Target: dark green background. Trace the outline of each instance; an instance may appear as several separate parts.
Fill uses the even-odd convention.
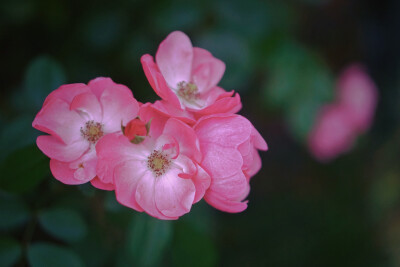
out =
[[[115,0],[110,1],[2,0],[0,6],[0,266],[316,266],[400,266],[400,168],[398,163],[400,148],[399,102],[400,5],[399,1],[328,0],[164,1]],[[244,105],[240,113],[250,119],[269,144],[270,151],[261,153],[264,167],[251,181],[248,210],[239,214],[228,214],[217,211],[203,201],[193,206],[192,211],[177,221],[160,221],[119,205],[112,193],[93,189],[90,185],[66,186],[52,178],[47,159],[34,144],[38,132],[31,127],[32,120],[40,108],[46,95],[63,83],[87,82],[97,76],[107,76],[129,87],[140,102],[155,101],[157,97],[147,82],[140,64],[140,56],[145,53],[155,54],[158,45],[172,30],[182,30],[190,36],[194,45],[205,48],[226,63],[226,72],[220,84],[225,89],[239,91]],[[333,100],[335,80],[343,69],[354,61],[363,63],[379,88],[380,97],[375,120],[370,131],[358,138],[352,151],[327,164],[318,163],[309,154],[305,141],[319,106]]]

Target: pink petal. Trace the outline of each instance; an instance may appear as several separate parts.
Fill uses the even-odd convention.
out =
[[[248,161],[244,163],[245,168],[243,168],[243,171],[247,178],[251,178],[253,176],[257,173],[258,173],[262,166],[262,162],[259,154],[257,150],[253,148],[252,153],[252,161],[250,162]]]
[[[74,169],[75,169],[74,177],[75,179],[83,182],[87,182],[91,180],[95,177],[96,177],[96,171],[97,159],[96,154],[94,149],[91,149],[90,151],[86,153],[79,159],[72,163],[70,163],[70,167]]]
[[[98,100],[96,96],[91,92],[87,92],[87,93],[80,94],[76,96],[75,97],[72,101],[70,107],[71,110],[75,110],[79,113],[80,113],[82,117],[86,118],[87,121],[92,120],[96,122],[101,122],[102,118],[102,110]]]
[[[169,116],[158,109],[151,103],[146,103],[141,106],[139,112],[139,116],[142,121],[147,122],[151,121],[150,129],[149,134],[153,138],[155,139],[159,137],[162,133],[166,122],[169,118]]]
[[[256,149],[264,151],[268,150],[268,146],[266,142],[257,130],[253,127],[252,132],[252,134],[251,141]]]
[[[121,163],[129,160],[140,159],[147,159],[146,149],[141,145],[135,145],[131,143],[128,138],[121,134],[115,133],[113,134],[109,134],[105,136],[98,141],[96,145],[96,150],[98,159],[97,170],[97,175],[103,183],[113,183],[113,175],[115,166]]]
[[[185,110],[180,109],[168,102],[163,100],[159,101],[157,101],[153,104],[149,103],[144,104],[142,107],[146,106],[147,107],[143,110],[149,109],[153,109],[152,117],[157,117],[161,116],[165,118],[164,121],[165,124],[166,119],[171,118],[176,118],[182,121],[187,124],[191,125],[195,125],[196,121],[193,115],[189,112]]]
[[[88,86],[90,88],[91,92],[93,92],[98,99],[99,101],[101,97],[101,96],[106,89],[111,89],[115,87],[116,85],[111,78],[105,77],[99,77],[89,81]],[[129,88],[128,91],[130,91]],[[127,92],[128,94],[130,93],[128,92]],[[122,89],[125,90],[127,89]]]
[[[63,141],[67,144],[74,142],[78,140],[83,140],[83,137],[81,135],[80,129],[84,124],[85,122],[83,118],[79,116],[77,112],[70,110],[69,105],[64,101],[60,99],[53,99],[48,102],[40,111],[36,116],[32,124],[34,128],[44,131],[50,134],[56,134]]]
[[[253,127],[249,121],[243,117],[238,115],[220,114],[202,117],[194,127],[194,129],[201,143],[214,143],[218,144],[222,146],[231,147],[236,147],[240,144],[247,140],[250,136]]]
[[[190,179],[183,179],[178,176],[179,169],[174,169],[169,171],[165,175],[158,177],[155,181],[155,200],[157,208],[162,214],[168,217],[178,217],[183,215],[189,212],[193,202],[195,193],[195,187],[193,183]]]
[[[110,133],[115,132],[121,130],[121,124],[125,125],[131,120],[137,117],[139,109],[139,105],[128,88],[122,85],[113,84],[115,86],[107,88],[103,91],[100,98],[100,102],[103,110],[103,117],[104,131]]]
[[[196,117],[198,117],[220,113],[235,113],[239,111],[242,107],[241,100],[239,94],[232,96],[234,93],[233,91],[229,92],[221,91],[222,89],[218,87],[214,87],[214,88],[210,90],[208,94],[204,96],[206,99],[206,107],[200,110],[191,110],[192,112],[196,112]]]
[[[152,56],[146,54],[141,57],[141,61],[144,72],[151,86],[158,96],[167,101],[173,106],[179,108],[181,107],[180,101],[173,91],[169,87],[163,76],[157,66],[154,62]]]
[[[96,175],[95,173],[96,159],[92,159],[88,161],[82,162],[82,167],[76,167],[72,164],[68,162],[62,162],[51,158],[50,163],[50,168],[52,173],[55,178],[63,183],[72,185],[81,184],[85,183],[93,179]]]
[[[130,160],[120,164],[115,168],[114,179],[115,188],[117,200],[122,204],[138,211],[142,213],[143,210],[136,201],[135,196],[137,189],[138,184],[144,175],[148,172],[147,167],[143,161],[134,160]]]
[[[44,107],[50,100],[59,99],[66,101],[64,102],[70,103],[75,96],[79,94],[90,92],[90,88],[86,85],[81,83],[77,83],[75,84],[68,84],[60,86],[59,88],[51,92],[46,98],[43,105]]]
[[[104,190],[111,191],[115,190],[115,188],[114,184],[110,183],[103,183],[97,176],[90,181],[92,185],[93,186],[98,189]]]
[[[204,49],[195,47],[193,50],[192,80],[196,84],[198,88],[200,93],[205,93],[212,88],[216,86],[221,79],[225,71],[225,64],[220,60],[213,57],[211,53]]]
[[[65,184],[73,185],[80,184],[82,183],[74,178],[74,176],[75,170],[69,167],[69,163],[62,162],[51,158],[50,163],[50,168],[53,175],[56,179]]]
[[[212,176],[213,182],[220,178],[227,177],[234,175],[239,172],[240,172],[243,164],[243,160],[241,154],[237,150],[233,148],[225,147],[215,144],[205,144],[200,147],[203,152],[203,160],[200,165]]]
[[[192,179],[196,189],[195,195],[193,203],[196,203],[202,199],[207,189],[210,187],[211,179],[210,175],[199,165],[197,165],[197,173]]]
[[[180,81],[190,82],[192,68],[193,52],[193,48],[190,39],[182,32],[176,31],[169,34],[166,38],[160,45],[156,54],[156,61],[159,68],[166,81],[170,87],[175,88]]]
[[[39,148],[44,154],[50,158],[66,162],[70,162],[75,160],[82,156],[82,154],[89,149],[90,145],[89,143],[83,140],[79,140],[74,142],[67,145],[54,136],[43,135],[38,137],[36,142]]]
[[[155,200],[155,183],[156,179],[153,174],[148,170],[140,180],[137,185],[135,196],[136,201],[143,210],[150,215],[159,219],[171,220],[179,218],[177,217],[169,217],[162,214],[157,208]]]
[[[210,191],[211,192],[207,192],[204,198],[208,204],[222,211],[227,212],[236,213],[244,211],[247,207],[247,201],[243,202],[225,199],[218,194],[214,192]]]
[[[173,164],[174,168],[179,169],[181,173],[178,173],[178,176],[187,179],[191,179],[194,177],[193,176],[197,175],[198,169],[196,164],[188,157],[184,155],[180,154],[177,158],[173,160]]]
[[[179,143],[180,153],[189,157],[197,161],[201,161],[201,155],[199,143],[196,134],[192,128],[177,119],[171,118],[166,122],[163,134],[169,135],[174,137]]]
[[[209,188],[206,193],[207,195],[209,191],[212,191],[220,196],[229,200],[241,201],[247,196],[248,192],[248,182],[245,176],[242,171],[239,171],[234,174],[228,177],[219,177],[212,174],[213,179],[211,184]]]
[[[237,148],[240,153],[241,153],[243,159],[244,165],[245,163],[252,160],[252,153],[254,148],[252,142],[249,140],[246,141],[238,146]]]

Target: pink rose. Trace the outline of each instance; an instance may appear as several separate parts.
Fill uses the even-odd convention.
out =
[[[133,97],[132,92],[126,86],[114,83],[110,78],[97,78],[87,84],[72,84],[64,85],[51,93],[46,99],[42,108],[36,116],[32,124],[33,127],[48,134],[37,137],[37,144],[40,150],[50,158],[50,168],[55,178],[66,184],[81,184],[92,180],[95,186],[106,189],[112,189],[108,186],[104,185],[95,179],[97,159],[95,148],[96,143],[105,135],[121,131],[121,127],[137,116],[139,108],[137,101]]]
[[[211,175],[211,184],[204,197],[207,202],[214,207],[223,211],[230,212],[241,212],[247,208],[247,201],[242,202],[247,196],[250,190],[249,183],[250,178],[258,172],[261,167],[261,160],[257,150],[268,150],[267,144],[254,127],[247,119],[239,115],[229,114],[218,114],[201,118],[194,127],[194,129],[200,141],[200,147],[203,154],[203,159],[200,165]]]
[[[152,119],[148,135],[142,142],[137,144],[131,143],[127,137],[118,133],[105,136],[96,145],[99,160],[98,176],[103,183],[114,183],[117,200],[122,204],[140,212],[144,211],[154,217],[168,220],[177,218],[189,212],[192,205],[201,199],[210,184],[210,177],[198,163],[202,157],[199,147],[199,143],[193,129],[181,121],[173,118],[167,119],[157,116]]]
[[[147,54],[142,56],[141,60],[145,74],[155,92],[164,100],[161,104],[171,105],[181,109],[196,113],[195,116],[200,117],[204,115],[216,113],[236,113],[241,107],[241,102],[238,94],[234,95],[234,91],[228,92],[217,86],[222,77],[225,70],[225,64],[220,60],[213,57],[211,53],[201,48],[193,47],[189,38],[183,32],[175,31],[168,35],[166,39],[161,43],[156,54],[156,63],[154,63],[153,57]]]

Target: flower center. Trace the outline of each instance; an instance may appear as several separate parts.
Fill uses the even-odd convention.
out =
[[[193,83],[188,83],[184,81],[182,81],[178,83],[177,86],[178,91],[177,92],[178,96],[184,99],[189,102],[193,102],[197,99],[199,95],[197,86]]]
[[[168,155],[161,151],[155,150],[153,150],[153,151],[148,158],[147,163],[147,167],[154,173],[156,177],[158,177],[166,173],[170,167],[171,163],[171,161]]]
[[[85,126],[80,128],[81,133],[84,138],[92,144],[95,144],[104,134],[103,126],[101,123],[91,120],[86,122]]]

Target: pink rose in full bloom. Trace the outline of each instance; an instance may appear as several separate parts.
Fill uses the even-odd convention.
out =
[[[267,144],[251,123],[245,118],[239,115],[231,114],[217,114],[201,118],[194,127],[194,129],[200,141],[200,148],[203,154],[203,159],[200,165],[211,175],[211,184],[204,197],[207,202],[214,207],[223,211],[230,212],[241,212],[247,208],[247,201],[242,202],[247,196],[250,190],[249,183],[250,178],[256,174],[261,168],[261,160],[257,150],[268,150]]]
[[[241,107],[241,102],[238,94],[234,95],[234,91],[228,92],[217,86],[222,77],[225,70],[225,65],[221,60],[214,58],[210,52],[201,48],[193,47],[189,38],[183,32],[175,31],[168,35],[166,39],[161,43],[156,54],[156,63],[154,62],[153,57],[147,54],[142,56],[141,60],[145,74],[155,92],[164,100],[160,103],[168,105],[166,109],[174,107],[192,112],[198,117],[209,114],[222,113],[236,113]]]
[[[113,189],[103,184],[96,179],[96,172],[97,158],[95,148],[96,143],[107,134],[121,131],[121,127],[137,116],[139,108],[138,102],[134,99],[131,91],[126,86],[114,83],[110,78],[98,78],[91,81],[87,84],[70,84],[61,86],[47,97],[42,108],[36,116],[32,124],[35,128],[48,134],[37,137],[37,144],[40,150],[50,158],[50,168],[55,178],[66,184],[81,184],[90,181],[97,187],[105,189]]]
[[[202,158],[197,137],[193,129],[181,121],[174,118],[167,119],[155,117],[150,124],[150,131],[144,140],[137,144],[130,142],[127,137],[119,133],[108,135],[101,139],[96,146],[99,162],[98,176],[103,183],[113,183],[115,187],[116,198],[122,204],[140,212],[144,211],[154,217],[167,220],[175,219],[189,212],[192,205],[202,198],[210,184],[210,177],[199,164]]]
[[[311,153],[320,161],[328,161],[350,150],[357,137],[368,129],[372,123],[376,107],[378,95],[377,89],[374,83],[366,73],[361,65],[353,64],[344,71],[339,78],[336,86],[337,94],[337,99],[333,103],[323,106],[316,118],[316,122],[313,127],[310,133],[308,142]]]

